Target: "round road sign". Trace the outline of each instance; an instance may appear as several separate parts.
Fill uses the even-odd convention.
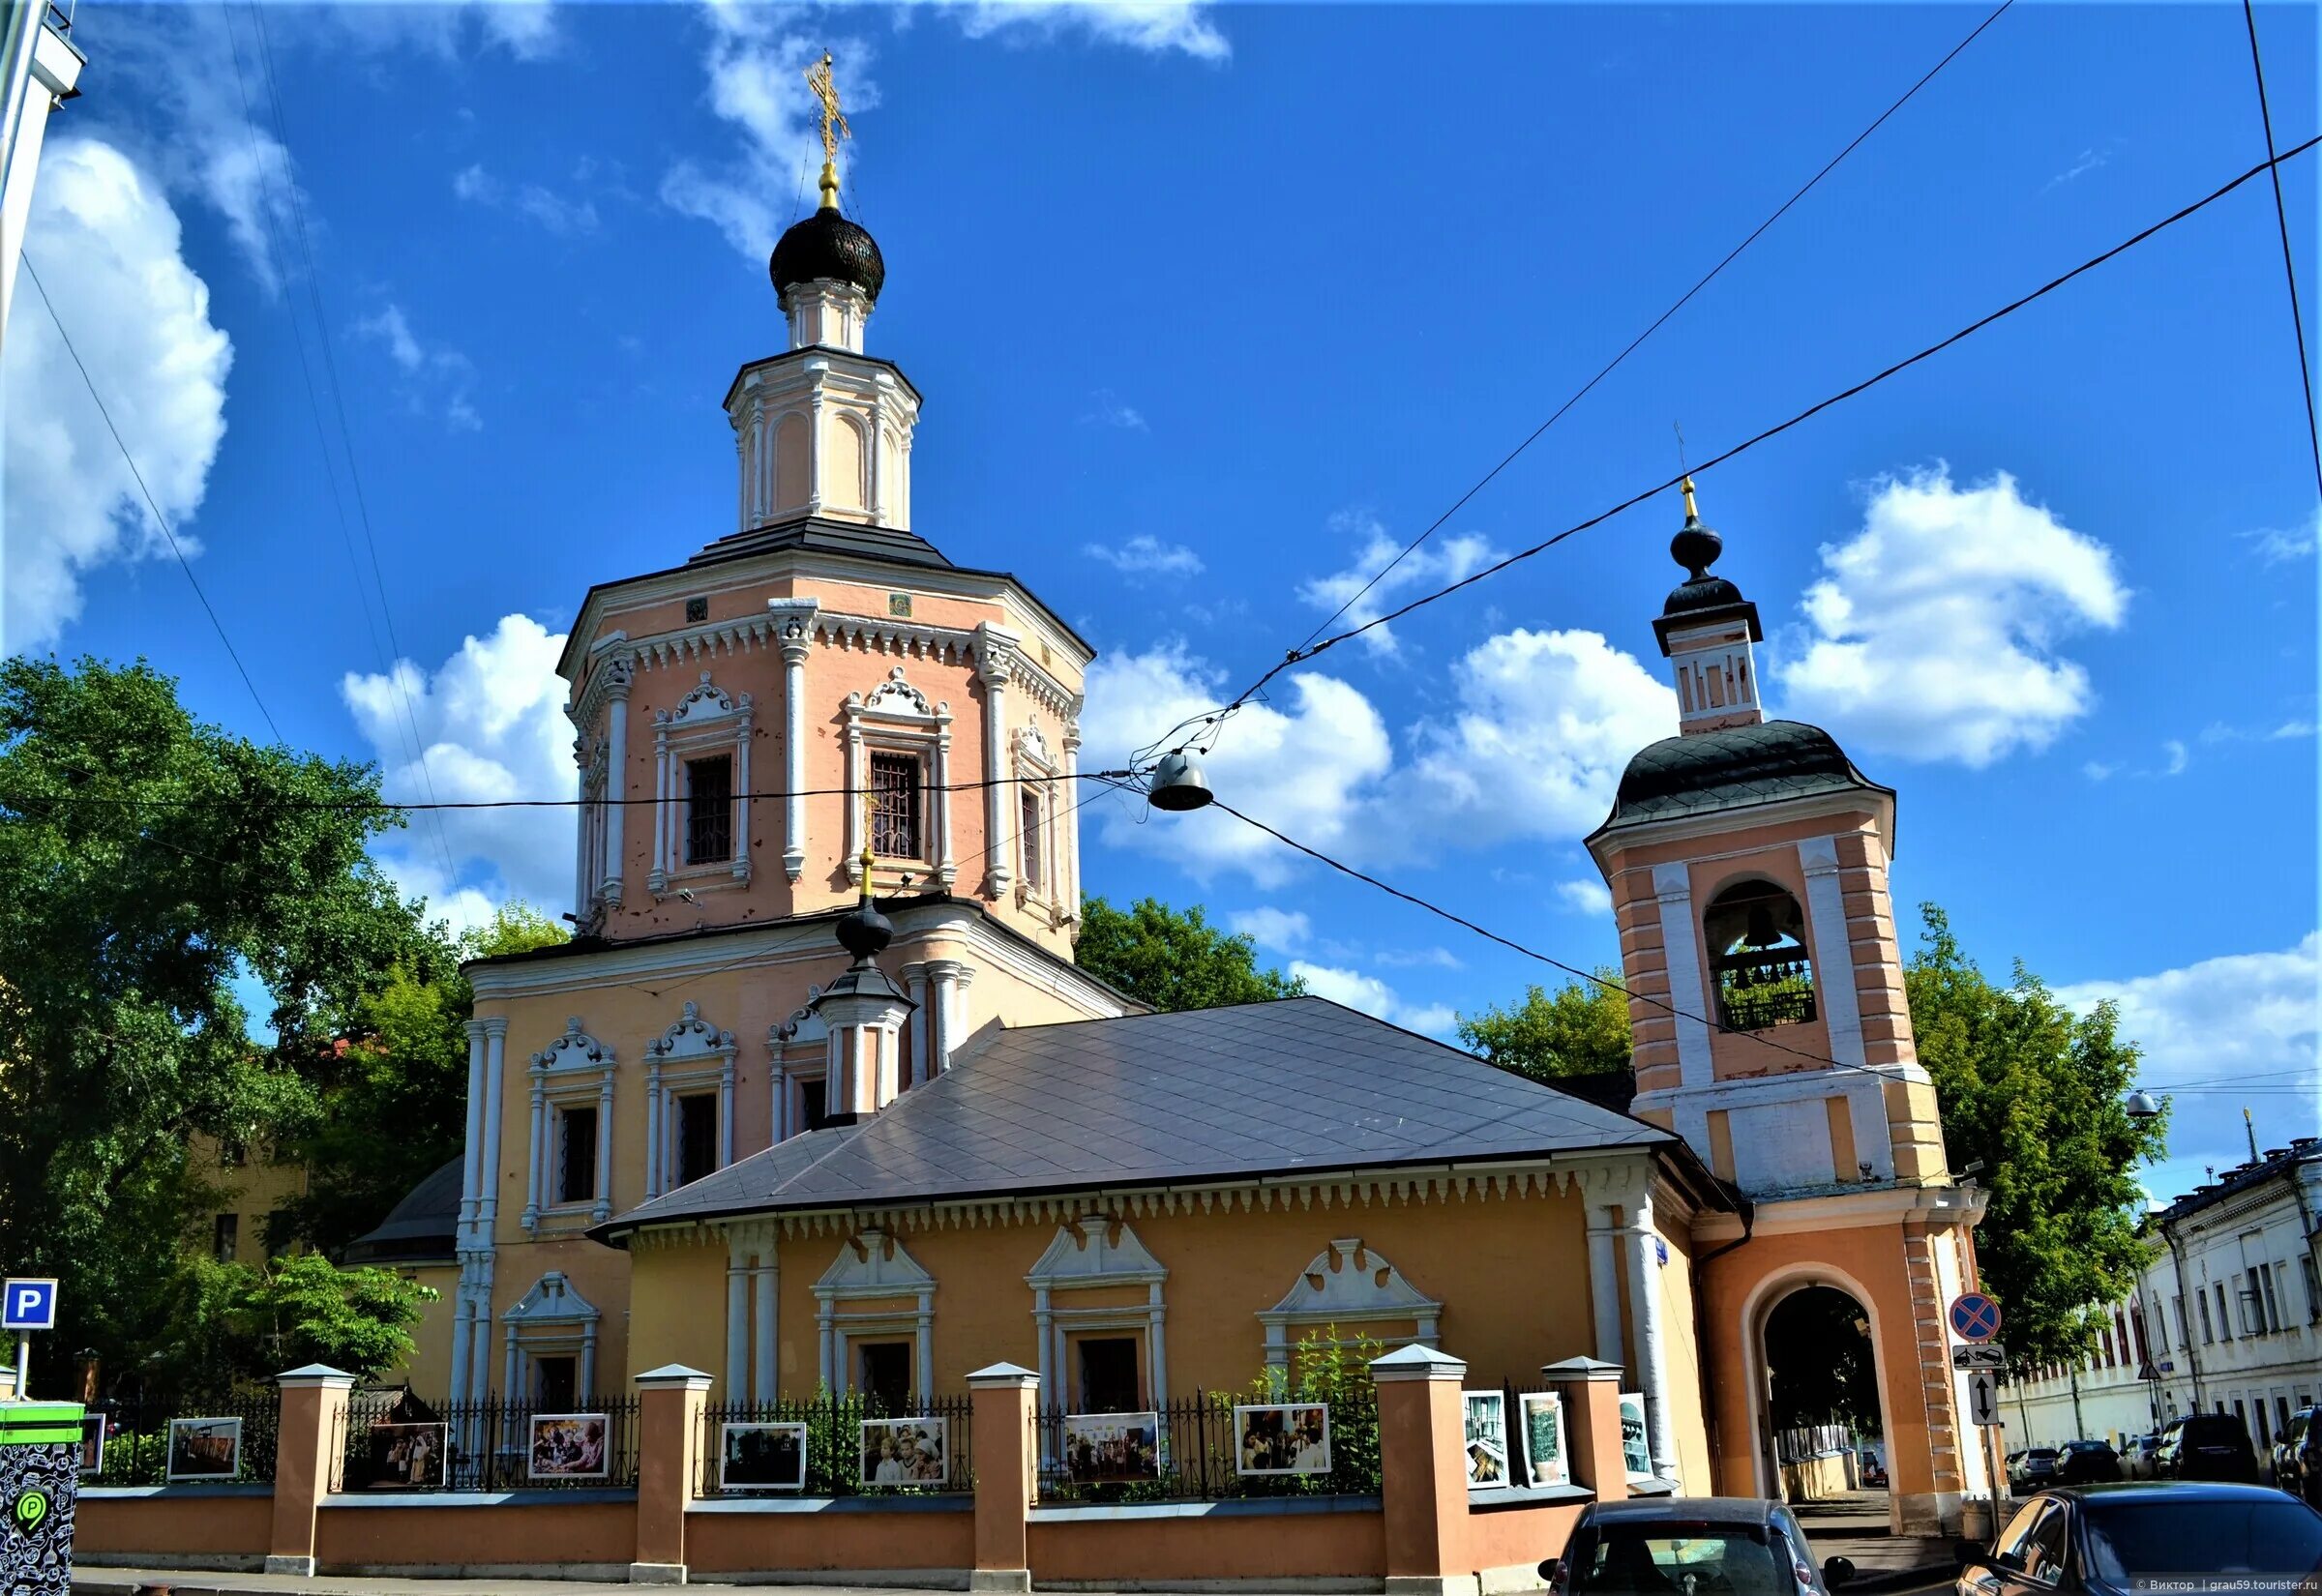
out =
[[[1950,1305],[1949,1315],[1951,1328],[1962,1340],[1973,1343],[1987,1342],[1997,1335],[2001,1322],[2001,1311],[1996,1301],[1980,1292],[1969,1291],[1957,1296]]]

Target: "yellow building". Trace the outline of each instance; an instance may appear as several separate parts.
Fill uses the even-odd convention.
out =
[[[283,1208],[307,1192],[307,1170],[302,1164],[276,1161],[270,1149],[261,1144],[230,1142],[198,1132],[188,1138],[188,1170],[209,1198],[206,1210],[194,1219],[186,1245],[222,1262],[237,1261],[257,1264],[290,1248],[268,1237]]]

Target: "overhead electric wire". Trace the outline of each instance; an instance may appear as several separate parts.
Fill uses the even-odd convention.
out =
[[[2012,6],[2014,0],[2003,2],[1692,285],[1430,524],[1307,635],[1298,648],[1303,649],[1344,614],[1489,485],[1582,399],[1791,210]]]
[[[200,583],[136,463],[37,272],[28,251],[19,256],[24,271],[31,279],[66,348],[164,538],[278,745],[285,741]]]
[[[2303,332],[2303,320],[2281,181],[2277,163],[2271,166],[2272,184],[2298,362],[2301,387],[2318,492],[2322,492],[2322,428],[2318,429],[2312,377]],[[2277,151],[2252,0],[2244,0],[2245,15],[2268,156],[2272,162]]]
[[[1634,494],[1526,548],[1372,619],[1290,655],[1272,666],[1233,702],[1243,703],[1284,670],[1495,576],[1678,486],[1686,476],[1699,474],[1730,460],[1846,400],[1851,399],[2023,309],[2221,199],[2248,182],[2322,143],[2318,134],[2255,165],[2217,189],[2048,281],[1940,340],[1725,450],[1698,465]]]

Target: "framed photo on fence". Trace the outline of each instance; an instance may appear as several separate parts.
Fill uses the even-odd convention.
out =
[[[609,1417],[603,1413],[536,1414],[531,1416],[526,1477],[533,1479],[602,1479],[610,1476]]]
[[[1493,1391],[1463,1391],[1463,1439],[1469,1489],[1503,1489],[1513,1483],[1509,1474],[1504,1392]]]
[[[722,1425],[718,1482],[721,1490],[759,1490],[803,1491],[806,1482],[807,1426],[796,1422],[729,1422]]]
[[[169,1422],[165,1475],[167,1482],[230,1480],[238,1473],[243,1421],[239,1418],[174,1418]]]
[[[1243,1476],[1326,1474],[1332,1469],[1327,1406],[1317,1404],[1237,1405],[1234,1408],[1236,1473]]]
[[[371,1426],[365,1433],[369,1467],[365,1490],[435,1490],[444,1486],[448,1448],[448,1427],[442,1423],[383,1423]]]
[[[1570,1477],[1561,1396],[1555,1393],[1525,1393],[1521,1398],[1521,1418],[1528,1485],[1535,1487],[1569,1485]]]
[[[105,1443],[109,1419],[104,1412],[89,1412],[83,1416],[77,1457],[77,1473],[83,1478],[101,1475],[103,1471]]]
[[[1074,1483],[1152,1481],[1160,1478],[1159,1413],[1149,1412],[1070,1415],[1062,1417],[1061,1462],[1068,1479]]]
[[[1654,1477],[1648,1434],[1645,1401],[1642,1394],[1622,1393],[1618,1398],[1621,1421],[1622,1457],[1626,1478],[1632,1483],[1651,1482]]]
[[[866,1486],[943,1485],[949,1481],[949,1459],[945,1419],[938,1417],[918,1417],[903,1419],[862,1421],[859,1482]]]

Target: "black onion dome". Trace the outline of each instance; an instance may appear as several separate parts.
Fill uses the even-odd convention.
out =
[[[792,287],[819,280],[836,280],[851,283],[875,303],[885,281],[883,257],[868,230],[844,216],[834,205],[826,205],[788,229],[777,243],[769,261],[770,277],[779,296],[786,298]]]
[[[1667,597],[1662,613],[1664,617],[1739,606],[1744,602],[1740,589],[1731,581],[1721,576],[1705,575],[1679,584]]]
[[[867,897],[851,911],[838,921],[835,929],[838,941],[860,963],[873,959],[888,947],[893,937],[893,925]]]
[[[1685,484],[1687,514],[1683,526],[1673,538],[1669,549],[1674,560],[1688,571],[1687,578],[1672,591],[1664,606],[1663,616],[1725,607],[1744,602],[1739,588],[1727,578],[1709,575],[1709,569],[1722,553],[1722,538],[1702,522],[1692,508],[1692,486],[1689,478]]]
[[[1827,730],[1796,721],[1771,720],[1749,724],[1685,734],[1653,743],[1635,754],[1622,776],[1613,812],[1600,831],[1709,813],[1742,809],[1800,797],[1849,791],[1890,794],[1890,790],[1865,778]]]

